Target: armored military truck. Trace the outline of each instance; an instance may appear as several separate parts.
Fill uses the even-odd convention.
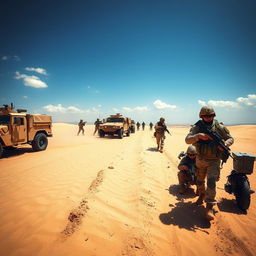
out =
[[[5,149],[12,149],[19,145],[24,144],[31,144],[34,151],[41,151],[46,149],[48,144],[48,137],[52,137],[52,120],[51,116],[46,115],[32,114],[27,114],[25,109],[20,109],[14,110],[14,106],[3,105],[4,107],[0,108],[0,159],[2,154]]]
[[[130,136],[131,131],[130,129],[131,123],[131,119],[126,117],[125,117],[119,113],[115,114],[117,115],[111,115],[107,118],[105,123],[99,125],[99,135],[100,137],[104,137],[106,134],[109,135],[118,135],[119,138],[122,139],[124,134],[126,134],[126,136]]]

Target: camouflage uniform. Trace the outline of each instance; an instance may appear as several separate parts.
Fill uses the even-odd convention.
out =
[[[77,134],[78,136],[82,130],[82,132],[83,136],[84,134],[84,127],[86,122],[83,122],[83,120],[80,120],[79,124],[78,122],[79,130]]]
[[[137,128],[137,132],[138,131],[140,127],[140,123],[138,121],[136,124]]]
[[[159,152],[162,152],[164,145],[164,141],[166,137],[165,136],[166,126],[164,122],[165,121],[164,118],[160,118],[160,121],[156,123],[155,128],[155,134],[157,145],[157,149],[161,151]],[[161,121],[162,119],[162,123]]]
[[[197,181],[198,191],[200,196],[205,198],[206,203],[212,204],[212,205],[216,203],[215,197],[216,195],[216,181],[219,181],[220,172],[221,152],[215,144],[210,140],[199,140],[199,133],[203,133],[200,127],[194,125],[190,130],[189,134],[186,136],[185,140],[187,144],[192,144],[196,147],[197,153],[196,161],[197,173]],[[212,123],[207,126],[209,130],[216,131],[219,133],[225,142],[226,146],[232,145],[234,141],[230,134],[228,129],[223,125],[214,119]],[[207,178],[207,187],[205,190],[205,178]]]
[[[152,130],[153,126],[153,123],[151,121],[149,125],[150,126],[150,130]]]
[[[192,173],[195,167],[195,159],[191,159],[190,157],[186,155],[181,160],[178,166],[178,168],[180,171],[178,173],[178,177],[179,183],[181,187],[181,191],[183,191],[185,188],[186,184],[193,184],[194,180],[193,179]],[[182,166],[184,166],[184,165],[188,167],[189,170],[183,170]]]
[[[99,129],[99,127],[102,122],[98,119],[94,122],[95,128],[93,135],[95,135],[95,134]]]
[[[145,127],[145,122],[143,122],[142,124],[142,128],[144,131]]]

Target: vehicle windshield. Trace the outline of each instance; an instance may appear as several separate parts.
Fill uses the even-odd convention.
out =
[[[6,125],[10,124],[10,116],[6,115],[0,115],[0,125]]]
[[[124,119],[122,118],[107,118],[107,122],[111,122],[115,123],[116,122],[124,122]]]

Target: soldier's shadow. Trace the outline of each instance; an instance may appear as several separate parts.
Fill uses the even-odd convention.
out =
[[[148,151],[155,152],[159,152],[159,150],[155,147],[150,147],[146,150]]]
[[[194,198],[198,195],[195,194],[196,187],[195,189],[195,186],[189,188],[188,188],[184,194],[179,194],[179,188],[180,186],[176,184],[172,184],[174,185],[170,185],[169,189],[168,189],[170,194],[174,195],[178,201],[182,201],[183,199]],[[194,189],[192,188],[194,187]]]
[[[238,208],[238,206],[236,204],[236,200],[234,199],[230,199],[222,198],[217,204],[218,207],[220,211],[226,212],[233,213],[240,215],[243,214],[247,214],[247,211],[244,211]]]
[[[167,225],[172,225],[177,226],[180,228],[186,229],[190,231],[195,231],[199,230],[208,234],[209,234],[209,232],[203,229],[206,229],[210,227],[210,222],[205,219],[205,210],[203,206],[199,206],[194,203],[190,201],[191,202],[178,202],[174,205],[170,205],[171,209],[168,213],[161,213],[159,216],[160,221],[164,224]]]
[[[30,148],[16,148],[12,149],[4,150],[3,154],[1,158],[9,158],[25,154],[26,153],[30,153],[34,152],[32,148],[28,147]]]

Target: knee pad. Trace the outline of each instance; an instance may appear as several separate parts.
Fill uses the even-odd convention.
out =
[[[211,189],[215,189],[216,187],[216,179],[213,177],[212,177],[208,179],[207,182],[207,187],[209,187]]]

